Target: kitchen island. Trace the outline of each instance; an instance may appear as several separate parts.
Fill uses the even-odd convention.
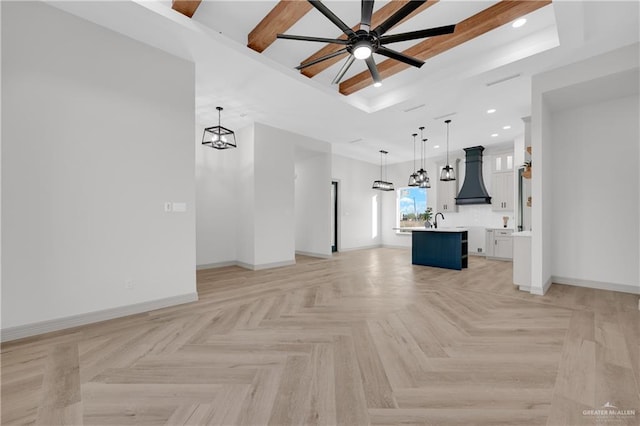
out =
[[[438,229],[430,228],[396,228],[401,231],[412,231],[412,264],[437,267],[460,270],[467,267],[468,263],[468,230],[465,228],[442,228]]]

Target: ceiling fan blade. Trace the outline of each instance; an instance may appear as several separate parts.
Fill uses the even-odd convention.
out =
[[[355,32],[348,26],[337,16],[319,0],[308,0],[310,4],[319,11],[339,28],[349,37],[355,35]]]
[[[404,54],[403,53],[380,46],[375,53],[380,54],[387,57],[407,64],[419,68],[424,65],[424,61],[415,58]]]
[[[383,36],[379,38],[380,44],[386,44],[404,41],[436,36],[449,34],[453,33],[455,29],[455,25],[449,25],[445,26],[421,30],[403,33]]]
[[[344,48],[337,51],[323,56],[314,60],[307,62],[296,67],[294,69],[301,70],[305,68],[316,64],[329,59],[343,54],[347,52],[347,48]]]
[[[373,60],[373,56],[369,56],[366,60],[366,63],[372,76],[374,83],[381,83],[382,81],[378,71],[377,66],[374,59]]]
[[[361,5],[361,26],[367,26],[366,30],[369,30],[371,25],[371,20],[373,11],[374,1],[372,0],[362,0]]]
[[[324,38],[308,36],[290,35],[286,34],[277,34],[276,38],[281,39],[307,41],[336,44],[347,45],[349,40],[343,39],[336,39]]]
[[[411,13],[427,1],[425,0],[410,0],[394,14],[381,24],[373,30],[379,36],[381,36]]]
[[[332,84],[338,84],[344,76],[355,60],[355,57],[351,54],[348,59],[345,62],[339,72],[336,76],[332,82]]]

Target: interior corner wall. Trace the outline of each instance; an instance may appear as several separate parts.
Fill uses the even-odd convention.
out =
[[[294,148],[298,135],[262,124],[255,123],[254,146],[255,167],[254,182],[255,191],[254,196],[254,240],[255,252],[254,267],[259,268],[290,264],[295,262],[294,173]]]
[[[595,282],[640,293],[640,278],[636,266],[640,258],[638,240],[640,211],[638,207],[639,199],[639,179],[638,156],[640,135],[638,121],[640,115],[638,94],[555,112],[551,128],[553,144],[553,166],[550,177],[554,184],[552,195],[552,275],[563,281],[581,283]]]
[[[394,193],[379,191],[371,189],[373,181],[379,178],[379,166],[369,163],[333,154],[332,159],[332,179],[338,182],[338,251],[345,251],[364,248],[378,247],[382,244],[381,229],[381,207],[383,197],[395,197]]]
[[[238,188],[241,183],[246,186],[243,190],[250,191],[251,187],[248,183],[238,181],[248,177],[245,173],[238,173],[241,158],[245,151],[252,150],[252,132],[250,128],[236,130],[236,141],[239,148],[223,150],[214,149],[208,146],[202,145],[202,135],[203,129],[212,123],[199,123],[196,127],[196,139],[195,144],[196,164],[196,257],[198,268],[202,268],[235,263],[237,259],[237,224],[242,213],[239,209],[239,197]],[[253,175],[252,166],[247,168]]]
[[[196,300],[195,280],[194,102],[195,81],[193,64],[53,8],[41,2],[2,2],[2,325],[4,330],[164,300]],[[186,203],[186,213],[165,213],[166,202]]]
[[[563,183],[552,180],[554,168],[563,166],[554,162],[554,145],[563,141],[554,140],[560,132],[554,133],[553,129],[558,116],[549,104],[547,97],[552,92],[578,85],[588,83],[602,78],[638,68],[639,58],[639,43],[631,45],[582,61],[536,75],[532,79],[532,105],[531,128],[532,164],[532,177],[531,181],[532,195],[532,280],[531,292],[535,294],[544,294],[552,280],[552,259],[559,254],[553,252],[554,248],[552,226],[555,208],[552,203],[557,199],[556,191],[561,190]],[[586,225],[578,226],[574,223],[576,236],[579,232],[590,234],[594,226],[598,226],[598,219]],[[628,232],[627,224],[609,227],[611,232],[624,238],[622,234]],[[620,200],[615,208],[636,208],[627,200]],[[580,197],[597,197],[600,195],[586,190]],[[611,283],[612,274],[608,278],[598,275],[606,283]],[[589,257],[582,257],[576,262],[583,263],[588,262]],[[577,279],[571,283],[578,285],[585,284],[575,277],[568,277]],[[572,191],[584,191],[586,186],[582,185]],[[588,97],[591,92],[582,90],[582,94]],[[605,172],[597,168],[601,174]],[[596,240],[591,244],[599,244]],[[637,145],[638,139],[633,142]],[[637,115],[635,121],[637,126]]]
[[[246,266],[252,267],[255,263],[255,222],[254,217],[256,213],[255,194],[255,126],[251,125],[238,132],[238,163],[235,170],[226,170],[227,174],[237,180],[237,191],[234,195],[234,200],[227,200],[235,206],[234,222],[230,225],[236,232],[236,261]],[[225,245],[223,239],[213,242],[219,249]]]
[[[295,251],[302,254],[323,257],[331,257],[331,190],[331,156],[329,152],[314,152],[295,162]]]

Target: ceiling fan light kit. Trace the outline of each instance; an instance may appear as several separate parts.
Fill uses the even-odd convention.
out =
[[[222,126],[220,120],[220,115],[223,108],[219,106],[216,108],[218,112],[218,125],[210,127],[204,129],[202,144],[213,148],[222,150],[223,149],[235,148],[237,147],[235,135],[234,131],[231,130]]]
[[[347,37],[346,39],[334,38],[336,39],[284,34],[277,34],[277,38],[282,39],[317,42],[344,45],[345,47],[336,51],[297,66],[296,69],[300,70],[348,52],[349,56],[331,84],[338,84],[352,65],[355,59],[366,61],[374,87],[380,87],[382,80],[372,54],[375,53],[400,62],[419,68],[423,65],[424,61],[407,55],[401,52],[387,48],[383,45],[400,42],[454,33],[455,25],[451,25],[390,35],[385,35],[385,33],[408,16],[428,0],[413,0],[408,2],[374,29],[371,28],[374,0],[361,0],[361,12],[360,29],[355,31],[347,25],[325,5],[319,0],[308,0],[310,4],[341,30]]]

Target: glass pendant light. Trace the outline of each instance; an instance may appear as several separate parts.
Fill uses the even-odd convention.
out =
[[[417,172],[417,178],[418,186],[422,188],[430,188],[428,173],[424,168],[425,143],[428,140],[423,138],[423,133],[424,127],[420,127],[421,137],[422,142],[421,149],[421,168]]]
[[[381,157],[380,164],[380,180],[373,181],[372,189],[375,189],[383,191],[393,191],[394,187],[393,183],[383,180],[383,156],[384,154],[385,170],[385,180],[386,178],[386,155],[388,152],[384,150],[380,150]]]
[[[409,176],[408,186],[412,187],[419,186],[418,178],[418,174],[416,173],[415,160],[415,145],[417,133],[413,133],[415,134],[412,134],[413,138],[413,173]]]
[[[445,167],[441,170],[440,179],[442,181],[452,181],[456,180],[455,172],[454,168],[450,165],[448,156],[449,152],[449,127],[451,120],[449,119],[444,121],[447,125],[447,144],[446,163]]]

